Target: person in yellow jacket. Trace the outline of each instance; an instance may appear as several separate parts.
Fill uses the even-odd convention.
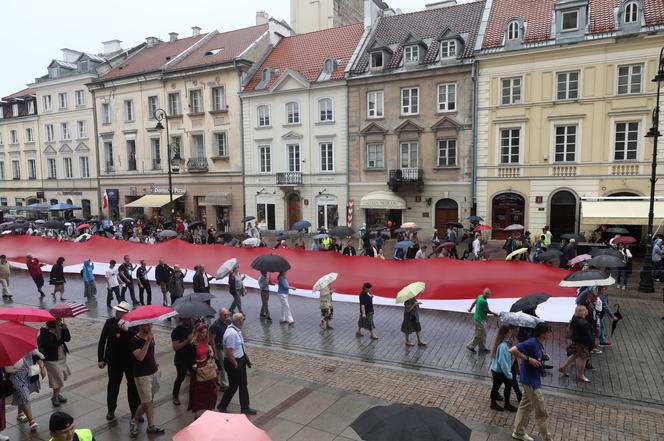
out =
[[[50,417],[49,423],[50,441],[96,441],[90,429],[76,429],[74,423],[74,418],[67,413],[58,411],[53,413]]]

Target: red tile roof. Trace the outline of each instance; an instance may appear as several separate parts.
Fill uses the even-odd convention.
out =
[[[35,91],[31,88],[26,88],[24,89],[7,96],[2,98],[3,101],[7,101],[11,100],[15,98],[19,98],[35,94]]]
[[[353,54],[364,31],[363,22],[284,38],[274,48],[249,82],[244,90],[253,91],[260,81],[263,70],[267,68],[272,69],[275,73],[267,87],[271,86],[281,75],[285,70],[290,69],[298,72],[311,82],[316,81],[322,71],[325,60],[329,58],[340,61],[331,76],[331,79],[338,79],[342,78],[347,64]]]
[[[593,33],[611,32],[615,29],[614,8],[621,6],[624,0],[591,0],[591,29]],[[664,24],[664,0],[643,0],[643,10],[646,26],[652,26],[660,24]]]

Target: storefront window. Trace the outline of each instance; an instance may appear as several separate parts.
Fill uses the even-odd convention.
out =
[[[338,226],[339,219],[338,208],[338,204],[323,204],[318,206],[318,228],[325,226],[329,229]]]
[[[266,203],[258,203],[257,206],[257,217],[256,221],[259,226],[263,229],[274,230],[276,225],[275,214],[275,205]]]
[[[402,223],[402,210],[371,209],[365,209],[366,219],[366,225],[368,229],[375,227],[387,227],[388,220],[391,220],[393,228],[398,228]]]

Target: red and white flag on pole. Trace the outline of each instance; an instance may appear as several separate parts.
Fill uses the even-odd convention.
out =
[[[108,208],[108,196],[106,190],[104,190],[103,195],[102,202],[103,206],[103,210],[104,209]]]

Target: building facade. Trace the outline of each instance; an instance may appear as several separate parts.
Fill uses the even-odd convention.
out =
[[[484,1],[380,18],[361,48],[361,53],[348,78],[349,96],[349,171],[350,197],[354,207],[353,225],[385,226],[389,220],[396,226],[413,221],[428,234],[435,229],[444,235],[449,221],[456,222],[468,216],[471,208],[472,142],[473,51],[484,6]]]
[[[344,75],[365,29],[362,22],[351,25],[285,38],[275,47],[249,80],[242,95],[245,169],[245,198],[248,215],[255,216],[262,229],[290,229],[293,224],[302,219],[309,220],[314,228],[331,227],[347,224],[348,155],[347,132],[347,89]]]
[[[502,229],[512,223],[522,224],[536,232],[549,224],[554,235],[576,232],[589,232],[596,228],[597,220],[585,220],[596,197],[632,197],[649,195],[652,151],[652,138],[645,137],[651,126],[651,113],[655,105],[656,84],[651,81],[657,71],[657,61],[664,34],[664,10],[654,2],[645,0],[534,1],[526,9],[518,0],[494,0],[487,3],[488,24],[477,54],[479,62],[477,177],[477,213],[494,227],[493,239],[506,237]],[[622,223],[611,219],[626,209],[619,199],[601,223]],[[638,226],[632,233],[638,236],[642,230]]]

